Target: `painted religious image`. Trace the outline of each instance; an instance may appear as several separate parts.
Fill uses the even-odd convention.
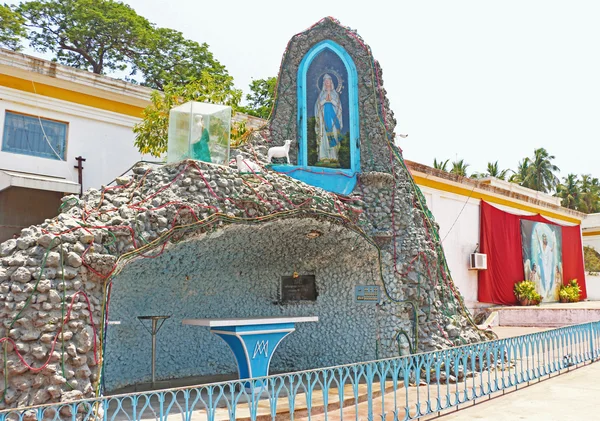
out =
[[[525,279],[535,282],[537,292],[542,296],[544,302],[554,302],[559,300],[558,294],[562,283],[562,234],[561,227],[544,223],[524,220],[521,220],[521,233]]]
[[[312,62],[307,73],[307,111],[308,165],[332,168],[350,169],[350,146],[349,119],[347,79],[347,71],[341,59],[331,50],[325,48]]]

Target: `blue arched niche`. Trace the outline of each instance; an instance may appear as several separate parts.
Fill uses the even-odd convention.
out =
[[[299,150],[297,166],[274,165],[273,169],[285,173],[294,178],[329,191],[346,195],[352,192],[356,184],[356,178],[360,168],[359,143],[359,121],[357,73],[353,60],[341,46],[330,40],[324,40],[311,48],[304,57],[298,68],[297,79],[297,94],[298,114],[297,119]],[[325,96],[327,96],[331,105],[323,105]],[[329,124],[323,121],[328,117]]]

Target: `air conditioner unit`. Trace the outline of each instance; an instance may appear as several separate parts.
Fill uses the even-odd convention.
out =
[[[469,269],[474,270],[483,270],[487,269],[487,256],[486,254],[478,253],[472,253],[471,255],[470,253],[469,265]]]

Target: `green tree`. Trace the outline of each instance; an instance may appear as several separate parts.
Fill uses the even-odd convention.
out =
[[[560,171],[558,167],[551,162],[555,159],[555,156],[551,155],[543,148],[534,149],[534,154],[533,158],[530,162],[528,173],[528,187],[545,193],[548,193],[554,190],[557,185],[559,180],[555,173]]]
[[[257,79],[252,81],[250,85],[250,93],[246,95],[246,100],[248,101],[248,105],[239,109],[241,111],[251,115],[265,119],[269,119],[273,106],[277,81],[277,77],[270,77],[266,79]]]
[[[164,28],[159,28],[146,32],[138,47],[131,57],[132,71],[127,80],[162,91],[168,83],[181,85],[186,84],[193,79],[200,79],[203,71],[208,71],[218,83],[227,84],[229,89],[233,89],[232,80],[224,66],[215,59],[205,43],[201,44],[195,41],[186,39],[180,31]]]
[[[25,20],[21,15],[12,10],[10,6],[6,4],[0,4],[0,47],[2,47],[17,51],[21,49],[21,38],[24,38],[27,34],[24,26]]]
[[[200,77],[185,85],[177,85],[170,83],[165,86],[163,94],[156,91],[152,94],[152,103],[143,111],[143,120],[135,126],[133,131],[136,135],[135,145],[141,153],[147,153],[159,158],[167,149],[167,143],[169,119],[169,113],[172,108],[188,101],[198,101],[229,105],[236,109],[242,94],[240,90],[231,89],[232,78],[229,76],[226,84],[221,83],[221,76],[214,77],[206,70],[200,73]]]
[[[580,201],[580,193],[579,182],[576,174],[569,174],[563,178],[563,183],[558,184],[557,189],[557,195],[561,200],[561,206],[571,209],[577,209],[579,205]]]
[[[460,176],[467,177],[467,168],[470,166],[464,162],[464,158],[459,160],[455,161],[452,162],[452,168],[449,172]]]
[[[448,171],[447,166],[449,162],[449,159],[448,159],[444,161],[440,160],[439,162],[438,160],[434,158],[433,166],[436,170],[437,169],[444,171]]]
[[[488,162],[487,167],[487,171],[486,176],[489,176],[494,177],[501,180],[505,180],[509,170],[508,169],[500,170],[499,168],[498,161],[494,161],[496,162]]]
[[[516,171],[510,176],[509,181],[520,185],[524,187],[529,187],[528,182],[529,184],[530,159],[526,157],[523,160],[519,161],[518,166]]]
[[[580,188],[581,196],[578,208],[581,212],[588,213],[595,213],[600,211],[600,184],[598,178],[592,178],[590,174],[581,175]]]
[[[115,0],[33,0],[19,5],[17,11],[26,19],[26,26],[30,29],[28,36],[31,46],[41,52],[49,51],[55,54],[58,62],[74,67],[89,70],[99,75],[110,71],[126,69],[130,59],[137,54],[137,49],[151,38],[154,30],[153,25],[146,19],[138,14],[129,6]]]

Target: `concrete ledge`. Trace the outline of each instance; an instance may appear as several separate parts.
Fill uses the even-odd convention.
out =
[[[600,320],[600,302],[584,302],[582,303],[560,304],[550,304],[543,306],[532,306],[498,307],[492,308],[497,314],[498,326],[519,326],[528,327],[532,326],[541,327],[559,327],[596,321]]]

